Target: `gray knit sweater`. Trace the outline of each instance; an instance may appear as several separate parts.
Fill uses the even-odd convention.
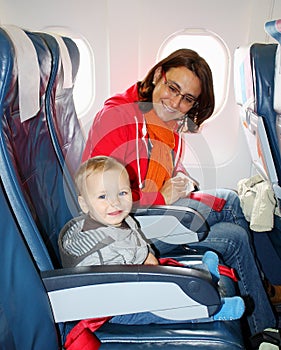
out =
[[[64,226],[60,233],[58,241],[62,264],[65,267],[83,266],[111,264],[142,264],[145,260],[148,254],[151,249],[148,243],[143,236],[136,223],[132,217],[128,216],[124,221],[120,227],[105,226],[95,221],[87,215],[83,215],[73,219]]]

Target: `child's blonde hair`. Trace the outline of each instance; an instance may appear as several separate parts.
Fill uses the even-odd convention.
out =
[[[86,187],[86,180],[88,176],[94,172],[101,172],[113,169],[119,168],[121,172],[125,172],[128,175],[126,168],[119,162],[115,159],[111,157],[105,156],[98,156],[91,158],[81,164],[78,170],[75,175],[75,182],[77,194],[81,195],[85,194]]]

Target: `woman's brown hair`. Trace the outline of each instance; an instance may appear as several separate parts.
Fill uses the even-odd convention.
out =
[[[181,131],[197,132],[201,124],[212,115],[214,108],[215,101],[214,100],[213,79],[211,70],[205,59],[198,55],[198,53],[189,49],[179,49],[168,56],[159,62],[150,70],[145,78],[139,84],[139,100],[142,102],[152,102],[152,95],[154,88],[153,80],[155,71],[159,66],[166,72],[172,68],[183,66],[192,71],[201,81],[201,93],[197,100],[196,105],[189,110],[187,114],[183,117],[181,127],[182,127]]]

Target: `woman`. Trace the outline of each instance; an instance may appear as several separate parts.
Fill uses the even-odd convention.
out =
[[[106,101],[103,108],[96,116],[90,131],[83,156],[83,160],[99,155],[107,155],[117,159],[126,166],[130,177],[135,205],[171,204],[191,207],[200,211],[205,217],[210,227],[210,231],[207,239],[196,245],[211,248],[221,256],[226,264],[236,269],[240,279],[238,283],[241,295],[254,301],[254,308],[247,318],[252,335],[268,327],[276,327],[276,321],[255,260],[248,227],[241,209],[239,199],[234,191],[222,190],[186,193],[187,186],[194,185],[180,161],[183,156],[184,146],[179,132],[196,132],[205,120],[211,116],[214,108],[214,96],[211,70],[205,60],[192,50],[179,49],[158,63],[150,70],[144,80],[135,84],[122,94],[115,95]],[[154,242],[161,254],[176,247]]]

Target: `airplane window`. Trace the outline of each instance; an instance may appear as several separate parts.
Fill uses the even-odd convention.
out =
[[[94,81],[95,83],[94,70],[94,56],[92,51],[88,43],[84,39],[78,38],[77,39],[73,38],[79,50],[80,54],[80,64],[75,83],[73,93],[74,100],[77,113],[79,117],[80,117],[86,113],[92,104],[95,98],[95,88]]]
[[[229,87],[230,57],[229,51],[222,39],[219,36],[212,32],[204,29],[185,29],[185,30],[174,33],[165,40],[158,51],[157,60],[159,61],[174,51],[181,48],[188,48],[194,50],[207,61],[212,71],[214,84],[215,98],[215,110],[211,119],[221,111],[223,107],[227,97]]]
[[[94,55],[92,50],[89,44],[86,39],[79,34],[74,32],[67,28],[63,27],[48,27],[43,30],[50,33],[53,33],[71,38],[76,44],[79,50],[80,56],[80,63],[76,78],[74,87],[73,91],[73,95],[76,111],[79,118],[86,114],[89,109],[93,103],[95,98],[95,66]]]

